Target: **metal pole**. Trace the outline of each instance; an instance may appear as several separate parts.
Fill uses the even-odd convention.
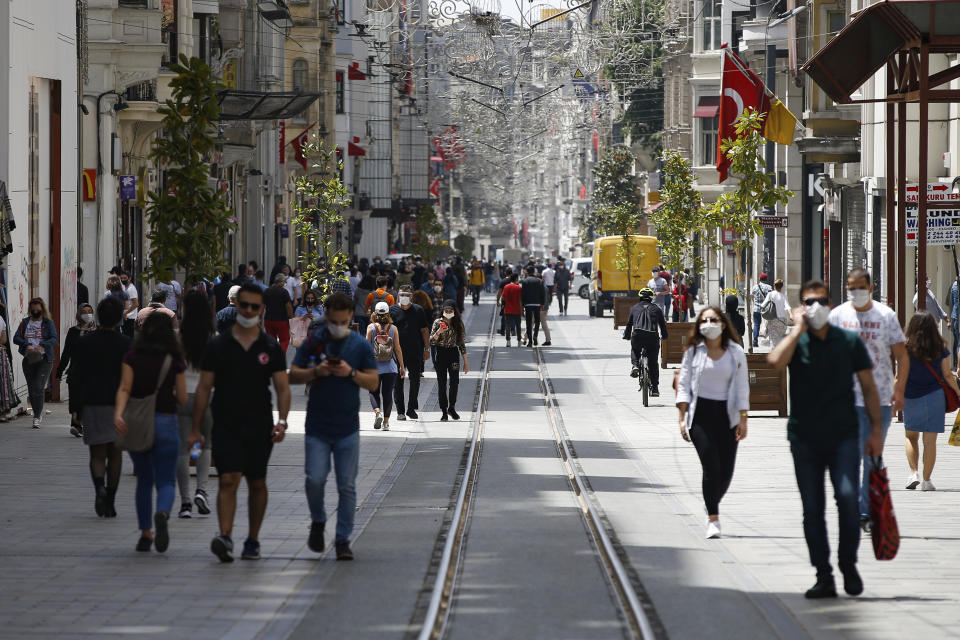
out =
[[[776,229],[767,227],[764,231],[764,249],[763,264],[764,270],[771,279],[775,278],[776,255],[775,251]],[[776,86],[776,44],[768,44],[766,48],[766,86],[773,92]],[[768,140],[765,146],[765,159],[766,171],[776,185],[775,153],[775,143]],[[765,216],[776,216],[775,206],[766,207]]]
[[[917,282],[918,310],[926,310],[926,290],[927,227],[927,180],[928,170],[927,153],[928,147],[929,75],[929,44],[922,43],[920,48],[919,91],[919,144],[918,161],[919,165],[918,188],[918,229],[917,233],[918,247]]]
[[[886,120],[885,124],[886,144],[886,182],[885,197],[887,233],[886,238],[887,269],[885,280],[887,288],[886,302],[891,306],[896,307],[897,278],[896,245],[897,230],[894,191],[895,157],[893,152],[895,143],[895,111],[893,103],[887,102],[886,107]],[[895,81],[892,60],[887,63],[887,76],[886,89],[888,96],[893,90]]]
[[[905,200],[906,188],[906,136],[907,116],[906,103],[900,102],[897,106],[897,226],[899,231],[897,235],[897,263],[900,267],[897,271],[898,280],[897,289],[897,312],[899,321],[902,326],[906,324],[906,306],[907,302],[906,279],[906,204]],[[906,54],[901,53],[899,63],[901,70],[906,62]]]

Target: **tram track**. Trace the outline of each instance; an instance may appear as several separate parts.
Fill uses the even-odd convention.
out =
[[[451,618],[456,611],[461,593],[468,585],[464,567],[484,465],[485,438],[495,359],[494,345],[498,316],[494,310],[490,324],[481,374],[478,383],[471,430],[452,494],[450,513],[437,538],[433,558],[407,635],[407,639],[432,640],[450,637]],[[646,640],[663,639],[667,634],[637,573],[631,565],[626,554],[594,495],[588,479],[577,459],[575,447],[566,429],[544,353],[535,347],[530,353],[544,413],[554,451],[562,466],[566,481],[580,515],[585,535],[584,542],[596,559],[616,611],[623,637]],[[496,372],[505,375],[527,373],[510,369]],[[563,611],[555,611],[556,616],[563,616]]]

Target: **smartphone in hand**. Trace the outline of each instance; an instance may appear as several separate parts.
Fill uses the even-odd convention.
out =
[[[443,330],[447,330],[448,328],[447,322],[441,321],[439,325],[440,329]]]
[[[337,357],[329,357],[325,360],[331,367],[335,367],[340,365],[342,361],[342,359]]]

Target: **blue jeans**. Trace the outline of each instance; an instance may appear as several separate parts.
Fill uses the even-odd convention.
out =
[[[840,565],[852,565],[856,563],[860,536],[858,500],[858,476],[860,455],[858,438],[849,438],[836,443],[825,444],[791,441],[791,450],[794,460],[796,478],[803,506],[803,527],[811,563],[816,568],[818,577],[832,575],[825,517],[825,472],[829,471],[839,514],[839,536],[838,559]]]
[[[152,530],[153,502],[153,488],[156,487],[156,511],[170,514],[174,503],[177,459],[179,451],[179,422],[177,414],[156,413],[155,418],[155,437],[153,447],[145,452],[130,452],[137,479],[136,494],[136,506],[139,530]]]
[[[872,460],[864,457],[865,443],[872,431],[872,426],[864,406],[856,406],[859,424],[859,451],[862,462],[862,472],[860,489],[859,506],[861,518],[869,517],[869,474],[873,466]],[[892,418],[892,407],[885,404],[882,408],[882,437],[884,443]]]
[[[953,360],[953,364],[956,369],[958,361],[958,347],[960,347],[960,328],[957,319],[951,319],[951,330],[953,337],[953,345],[952,350]]]
[[[305,465],[307,498],[312,522],[325,523],[327,518],[324,506],[324,493],[332,455],[339,497],[337,511],[336,541],[347,541],[352,532],[356,505],[356,479],[358,471],[359,449],[359,431],[349,435],[340,437],[331,437],[307,435],[305,439],[306,446]]]
[[[759,311],[755,311],[752,313],[753,319],[753,342],[755,345],[758,341],[760,331],[760,327],[762,320],[762,316]]]

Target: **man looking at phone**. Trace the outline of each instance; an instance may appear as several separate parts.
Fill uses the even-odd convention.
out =
[[[312,331],[297,351],[290,369],[290,381],[295,384],[312,382],[305,420],[305,445],[306,493],[312,521],[307,546],[316,553],[323,552],[326,515],[324,504],[324,492],[332,457],[337,483],[338,501],[335,543],[337,560],[351,560],[355,557],[348,543],[353,527],[356,504],[356,483],[359,455],[359,387],[373,392],[379,384],[377,364],[372,345],[352,329],[354,301],[343,293],[332,293],[324,302],[326,322]]]

